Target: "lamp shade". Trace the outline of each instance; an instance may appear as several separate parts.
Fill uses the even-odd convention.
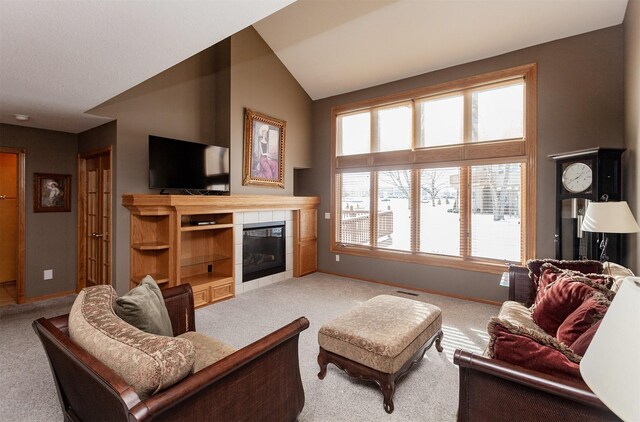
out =
[[[638,360],[640,353],[640,277],[626,277],[620,288],[592,340],[580,364],[580,372],[587,385],[601,400],[608,407],[618,416],[625,421],[640,421],[640,367]]]
[[[626,201],[621,201],[617,202],[591,202],[588,206],[583,220],[581,229],[588,232],[611,233],[632,233],[639,232],[640,228],[634,218]]]

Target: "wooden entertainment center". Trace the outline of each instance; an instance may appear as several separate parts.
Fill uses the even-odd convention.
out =
[[[317,267],[317,211],[319,197],[248,195],[212,196],[125,194],[122,204],[130,210],[130,287],[138,285],[145,275],[150,274],[163,289],[190,282],[193,290],[195,305],[202,306],[235,296],[234,266],[234,212],[243,212],[277,210],[293,210],[294,254],[293,274],[297,277],[316,271]]]

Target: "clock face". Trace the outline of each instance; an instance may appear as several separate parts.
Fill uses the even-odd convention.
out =
[[[592,182],[592,176],[593,176],[591,167],[585,163],[572,163],[565,168],[562,175],[562,184],[566,190],[572,193],[578,193],[583,192],[591,186]]]

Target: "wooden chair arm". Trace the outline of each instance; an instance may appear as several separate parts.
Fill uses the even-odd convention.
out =
[[[188,283],[162,290],[163,296],[172,325],[173,331],[173,335],[177,336],[188,331],[196,331],[195,319],[194,302],[192,288]]]
[[[309,321],[302,317],[196,373],[172,387],[149,398],[133,407],[130,412],[130,420],[135,421],[148,420],[178,420],[201,417],[205,419],[215,420],[219,417],[234,421],[233,415],[237,415],[238,420],[262,420],[266,417],[276,420],[294,420],[304,405],[304,394],[300,377],[298,355],[298,337],[300,332],[309,327]],[[297,412],[291,412],[297,407]]]
[[[454,354],[454,363],[460,367],[460,391],[458,417],[458,421],[507,420],[549,420],[554,419],[600,421],[615,421],[619,420],[582,381],[562,378],[532,370],[495,359],[477,355],[466,351],[456,350]]]
[[[509,300],[519,302],[525,304],[525,306],[529,306],[534,302],[536,291],[536,287],[533,281],[529,276],[529,270],[525,267],[514,265],[509,265]]]

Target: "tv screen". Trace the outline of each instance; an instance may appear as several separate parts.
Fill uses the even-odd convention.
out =
[[[149,135],[149,188],[154,189],[169,189],[192,190],[219,192],[228,192],[230,183],[229,166],[229,148],[167,138]]]

